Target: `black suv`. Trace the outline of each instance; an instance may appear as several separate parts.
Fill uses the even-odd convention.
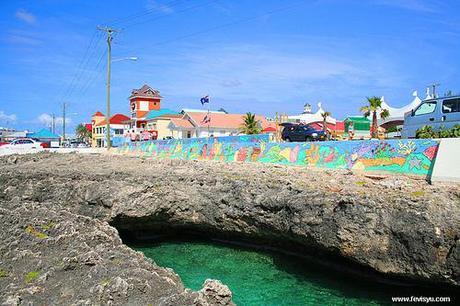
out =
[[[307,125],[289,124],[285,125],[281,135],[282,139],[288,142],[295,141],[300,142],[309,141],[313,141],[326,140],[326,136],[324,131],[319,131]]]

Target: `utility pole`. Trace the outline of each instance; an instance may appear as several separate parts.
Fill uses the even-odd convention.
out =
[[[110,128],[110,89],[111,67],[111,43],[113,39],[113,33],[118,32],[118,31],[109,27],[105,27],[97,26],[98,30],[106,32],[107,36],[108,51],[107,54],[108,54],[107,61],[107,98],[106,121],[106,145],[107,149],[111,149]]]
[[[52,133],[55,133],[55,115],[53,112],[52,117]]]
[[[63,122],[62,120],[63,126],[63,141],[65,141],[66,137],[66,102],[63,102]]]

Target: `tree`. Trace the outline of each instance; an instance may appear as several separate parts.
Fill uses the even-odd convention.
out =
[[[321,115],[323,119],[323,130],[325,134],[328,138],[329,139],[328,133],[327,130],[327,119],[330,115],[331,117],[331,112],[325,111],[321,114]]]
[[[243,123],[241,127],[240,128],[240,132],[246,134],[257,134],[261,133],[261,129],[260,122],[255,118],[255,114],[248,112],[243,118]]]
[[[88,142],[92,135],[92,133],[86,129],[85,125],[81,124],[78,124],[76,128],[76,135],[79,140]]]
[[[390,116],[390,114],[388,110],[381,107],[382,102],[380,98],[375,96],[373,97],[367,97],[367,101],[368,105],[361,107],[360,110],[366,118],[370,116],[372,114],[371,138],[377,138],[378,136],[378,131],[377,114],[379,114],[380,118],[384,120]]]

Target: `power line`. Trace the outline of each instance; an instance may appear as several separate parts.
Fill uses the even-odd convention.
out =
[[[60,100],[62,101],[69,93],[73,87],[78,77],[80,70],[81,69],[83,64],[86,60],[87,59],[88,53],[92,46],[95,38],[97,34],[97,31],[94,31],[89,43],[86,48],[84,54],[84,55],[81,59],[75,70],[75,72],[69,85],[66,90],[62,93]]]
[[[302,3],[304,1],[299,1],[294,4],[273,10],[267,12],[263,14],[252,17],[242,19],[227,23],[219,25],[206,29],[185,35],[177,37],[173,39],[167,40],[161,42],[155,43],[155,46],[158,46],[178,41],[187,38],[214,31],[220,29],[247,22],[266,17],[280,12],[289,10]]]
[[[105,22],[105,24],[118,25],[125,22],[126,21],[132,21],[132,19],[141,17],[146,16],[153,13],[157,13],[158,12],[158,8],[149,8],[151,9],[144,10],[134,14],[123,17],[118,18],[107,22]],[[184,1],[178,0],[174,0],[164,4],[159,4],[161,5],[168,8],[173,8],[177,5],[174,4],[180,4]]]
[[[159,16],[155,18],[151,18],[140,21],[125,25],[124,28],[124,29],[137,25],[145,23],[152,21],[156,21],[162,18],[169,17],[166,15],[159,15]],[[173,13],[181,13],[198,8],[207,6],[217,1],[218,0],[212,0],[207,2],[192,6],[185,8]]]
[[[78,85],[83,76],[84,76],[85,72],[89,66],[89,64],[92,60],[98,51],[99,44],[102,39],[102,35],[99,36],[99,37],[92,48],[90,53],[88,53],[88,55],[83,57],[83,62],[84,62],[81,66],[77,71],[76,75],[73,80],[73,81],[69,86],[68,90],[64,98],[70,98]],[[92,47],[92,44],[88,45]]]

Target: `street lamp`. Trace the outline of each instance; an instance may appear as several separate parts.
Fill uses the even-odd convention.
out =
[[[111,60],[111,36],[109,35],[107,42],[108,42],[108,46],[107,77],[107,103],[106,124],[106,135],[107,149],[108,151],[111,147],[110,130],[110,121],[109,123],[110,117],[110,89],[111,69],[111,63],[113,62],[117,62],[126,60],[137,61],[138,58],[133,56],[134,57],[128,57],[116,59]]]

